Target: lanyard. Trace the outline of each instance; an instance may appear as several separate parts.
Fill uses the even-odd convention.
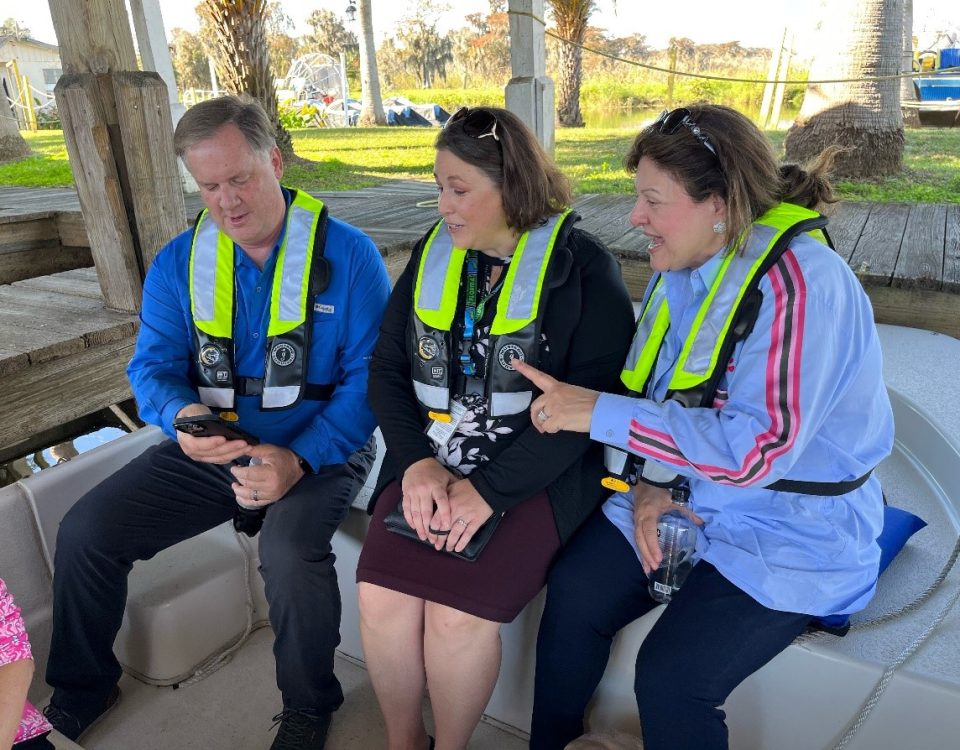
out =
[[[478,301],[478,280],[479,272],[478,255],[477,251],[469,250],[466,257],[467,280],[464,310],[463,338],[461,345],[460,361],[463,374],[474,377],[477,373],[476,364],[469,351],[473,348],[476,331],[476,322],[482,319],[485,306],[499,291],[502,286],[505,275],[503,273],[491,290]]]

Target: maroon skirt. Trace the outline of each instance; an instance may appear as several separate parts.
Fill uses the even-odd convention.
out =
[[[547,572],[561,546],[547,492],[541,492],[507,512],[485,548],[474,562],[465,561],[415,540],[387,531],[383,519],[402,499],[400,482],[393,482],[384,489],[378,499],[358,563],[357,580],[372,584],[454,608],[487,620],[506,623],[512,621],[545,584]]]

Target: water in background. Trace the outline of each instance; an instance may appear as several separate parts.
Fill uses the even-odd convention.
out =
[[[112,426],[106,426],[74,438],[14,460],[0,466],[0,487],[68,460],[92,449],[124,435],[128,431]]]

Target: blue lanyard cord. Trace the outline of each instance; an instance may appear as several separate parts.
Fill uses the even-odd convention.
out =
[[[499,292],[505,277],[505,272],[490,291],[478,301],[478,282],[479,268],[477,251],[471,250],[467,253],[466,263],[467,271],[467,281],[464,311],[463,338],[461,345],[460,363],[463,374],[473,377],[478,374],[476,364],[470,352],[473,347],[476,331],[476,322],[482,319],[486,304]]]

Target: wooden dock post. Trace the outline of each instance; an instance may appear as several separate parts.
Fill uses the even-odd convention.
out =
[[[64,127],[65,139],[106,307],[127,312],[139,312],[142,294],[142,278],[158,247],[187,226],[172,140],[172,127],[165,85],[157,74],[138,71],[124,0],[88,0],[82,4],[65,0],[48,0],[65,72],[54,90]]]

